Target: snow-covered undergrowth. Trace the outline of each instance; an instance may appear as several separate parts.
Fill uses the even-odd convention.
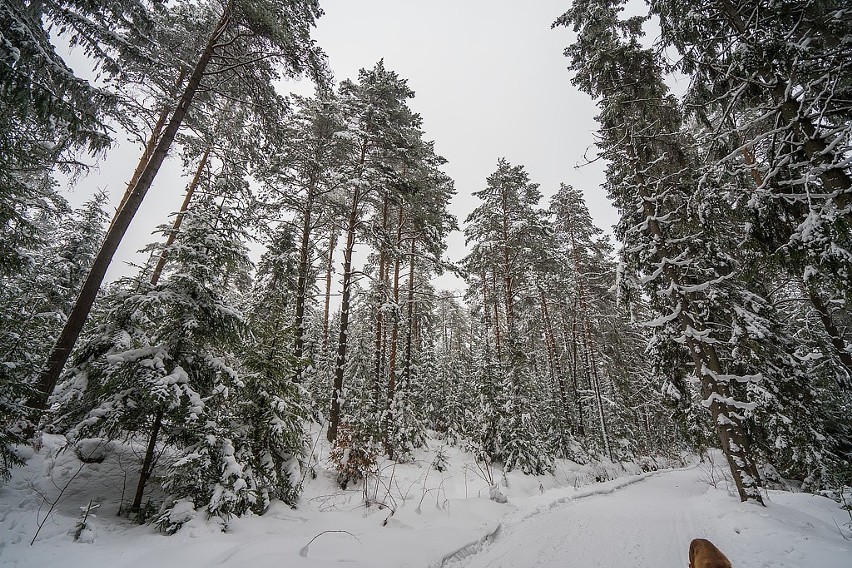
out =
[[[616,507],[622,494],[635,487],[637,492],[652,478],[663,488],[673,472],[687,477],[697,493],[707,493],[721,516],[724,508],[735,514],[739,529],[749,528],[755,519],[764,539],[778,538],[777,548],[782,551],[788,530],[817,531],[811,538],[833,538],[830,545],[852,547],[840,536],[849,520],[835,502],[820,496],[771,493],[772,501],[767,509],[742,505],[721,486],[706,483],[706,471],[690,463],[681,469],[643,472],[654,465],[600,463],[583,465],[564,460],[558,461],[554,475],[530,476],[512,472],[505,476],[496,467],[489,470],[467,453],[432,440],[429,449],[419,451],[413,464],[380,463],[377,474],[342,491],[336,484],[336,472],[329,469],[326,446],[318,444],[314,454],[316,477],[306,476],[298,509],[274,502],[265,515],[233,518],[227,526],[187,510],[188,520],[175,536],[163,536],[152,525],[138,526],[117,515],[122,502],[128,502],[135,486],[139,449],[115,443],[85,449],[101,462],[83,463],[72,449],[64,449],[63,437],[45,435],[40,449],[21,448],[29,463],[13,471],[12,479],[0,486],[0,565],[74,568],[79,566],[180,567],[225,565],[258,568],[277,566],[338,566],[341,561],[355,566],[424,567],[478,565],[500,546],[513,546],[508,538],[522,527],[597,498]],[[587,561],[618,542],[602,543],[600,538],[588,534]],[[535,549],[512,565],[567,566],[596,565],[571,563],[535,564]],[[666,501],[666,493],[658,491],[648,495],[649,501]],[[570,533],[575,527],[553,527],[553,534]],[[768,563],[753,566],[794,566],[798,564]],[[443,469],[433,467],[440,452]],[[545,545],[532,543],[515,548],[541,547]],[[684,533],[683,538],[707,535]]]

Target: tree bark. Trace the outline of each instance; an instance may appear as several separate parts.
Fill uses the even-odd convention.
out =
[[[574,316],[571,328],[571,355],[572,353],[571,364],[572,386],[578,418],[578,435],[585,436],[584,415],[584,408],[580,394],[578,365],[579,361],[576,314]],[[563,340],[567,342],[567,332],[563,331],[564,338]],[[567,324],[563,320],[563,330]]]
[[[140,159],[117,208],[111,224],[114,223],[115,217],[123,207],[133,190],[157,144],[157,143],[169,117],[170,109],[169,105],[164,105],[153,128],[144,148],[142,157]],[[172,96],[179,90],[185,78],[186,73],[185,69],[182,69],[176,82]]]
[[[153,461],[156,445],[161,427],[164,412],[162,406],[159,406],[156,411],[144,457],[136,490],[130,511],[132,513],[138,513],[140,510],[146,484],[150,478],[153,467]]]
[[[595,354],[596,347],[589,319],[589,311],[584,279],[580,264],[574,232],[569,233],[571,243],[573,260],[577,282],[577,287],[582,323],[584,342],[588,356],[587,360],[590,384],[595,395],[604,446],[610,461],[613,459],[609,438],[608,426],[603,406],[599,376]]]
[[[764,82],[774,84],[770,94],[779,102],[778,113],[781,117],[799,136],[803,152],[813,165],[821,169],[818,177],[829,190],[840,192],[836,199],[837,205],[841,210],[852,202],[852,195],[846,193],[852,186],[852,179],[844,169],[835,164],[825,138],[815,127],[810,117],[800,114],[800,103],[789,96],[785,86],[786,81],[772,69],[758,69],[757,72]],[[717,8],[724,14],[743,43],[749,43],[747,26],[735,6],[728,0],[716,0]],[[847,220],[851,214],[846,214]]]
[[[340,399],[342,392],[347,351],[352,277],[352,260],[360,203],[360,189],[356,186],[353,192],[351,207],[348,220],[347,237],[344,254],[341,312],[338,348],[335,365],[335,372],[327,437],[329,442],[333,442],[336,438],[340,420]]]
[[[850,377],[852,377],[852,354],[848,350],[843,335],[834,323],[828,308],[816,292],[808,286],[808,294],[811,302],[827,333],[839,359],[846,369]],[[841,385],[847,388],[849,385]]]
[[[124,205],[117,213],[108,231],[64,327],[51,352],[37,385],[38,394],[30,403],[35,409],[43,411],[84,325],[112,259],[133,218],[165,159],[198,89],[206,68],[212,57],[216,43],[228,26],[230,19],[230,9],[226,8],[211,35],[196,65],[178,104],[156,147]]]
[[[387,411],[394,392],[396,381],[396,365],[398,353],[399,318],[398,312],[391,329],[388,381],[385,410]],[[401,260],[398,252],[401,248],[402,240],[402,231],[404,216],[402,204],[400,205],[397,222],[397,241],[396,248],[398,253],[394,263],[394,271],[392,287],[392,294],[394,305],[398,311],[399,308],[399,285],[401,266]]]
[[[498,366],[502,364],[501,345],[501,337],[499,313],[498,288],[497,288],[495,271],[492,269],[491,273],[493,297],[493,320],[495,335],[495,349]]]
[[[416,241],[412,237],[410,248],[409,270],[407,287],[406,312],[406,334],[402,368],[401,373],[402,379],[401,383],[404,388],[410,388],[410,381],[412,374],[413,340],[416,332],[414,314],[414,283],[415,269]],[[396,395],[397,385],[395,381],[392,389],[388,388],[388,407],[386,415],[386,434],[390,434],[390,428],[394,421],[393,408],[393,400]],[[386,444],[389,458],[393,459],[394,449],[391,439],[387,435]]]
[[[570,411],[564,376],[558,362],[557,347],[553,331],[553,327],[547,300],[544,290],[541,286],[537,286],[541,303],[544,335],[548,361],[548,365],[552,384],[557,388],[563,416],[570,417]],[[560,432],[563,442],[566,437],[563,426],[560,426]],[[564,421],[560,419],[560,424]]]
[[[825,304],[813,286],[804,283],[809,298],[818,315],[821,322],[828,335],[838,357],[840,361],[844,366],[852,378],[852,354],[848,350],[843,335],[834,323],[832,318]],[[756,162],[753,153],[744,147],[742,151],[745,163],[749,166],[753,181],[757,187],[762,186],[764,179],[756,167]],[[799,262],[794,263],[799,265],[799,270],[803,272],[803,268]]]
[[[351,308],[352,262],[356,233],[359,222],[362,195],[360,184],[356,183],[353,189],[352,199],[347,226],[347,237],[344,252],[344,260],[341,305],[341,316],[332,395],[327,438],[330,443],[336,439],[340,421],[340,405],[344,378],[348,339],[348,328]],[[366,161],[368,146],[367,140],[362,140],[355,179],[360,181]]]
[[[164,248],[152,273],[150,280],[152,286],[157,284],[165,267],[167,260],[167,248],[174,243],[177,234],[179,230],[194,193],[199,185],[203,170],[207,163],[212,145],[208,145],[203,154],[193,177],[187,188],[186,196],[177,215],[176,216],[171,230],[164,245]]]
[[[712,421],[730,469],[741,501],[753,500],[763,505],[763,500],[760,491],[760,479],[757,468],[749,449],[749,442],[744,425],[744,419],[731,402],[731,395],[727,384],[716,379],[723,373],[715,348],[712,344],[695,340],[694,334],[685,332],[692,330],[701,333],[705,328],[704,323],[692,316],[690,301],[685,293],[678,298],[679,304],[673,308],[679,313],[676,318],[685,334],[685,342],[695,366],[695,373],[699,379],[702,398],[708,403]],[[663,265],[663,275],[678,288],[684,285],[676,267],[664,259],[675,258],[667,249],[663,231],[656,219],[654,208],[655,201],[640,179],[639,194],[646,219],[646,231],[655,241],[655,260]]]
[[[383,445],[388,456],[392,459],[394,450],[389,438],[390,425],[393,419],[392,414],[392,403],[396,387],[397,369],[397,361],[399,346],[399,312],[397,311],[391,330],[389,363],[388,368],[388,380],[385,398],[383,426]],[[397,255],[394,262],[394,272],[392,288],[394,307],[399,310],[399,284],[401,265],[401,259],[399,255],[401,249],[404,218],[403,204],[400,203],[398,212],[397,227],[397,238],[396,245]]]
[[[374,347],[374,376],[373,380],[374,392],[374,399],[377,409],[381,403],[381,387],[384,380],[384,332],[383,328],[384,316],[384,307],[386,292],[385,266],[387,261],[386,243],[381,243],[377,283],[377,289],[379,296],[379,304],[376,309],[376,317]],[[384,238],[387,232],[389,208],[389,198],[385,194],[382,210],[382,233]]]
[[[323,345],[324,353],[327,353],[328,349],[329,324],[330,308],[330,302],[332,282],[333,266],[333,260],[337,242],[337,229],[334,218],[331,223],[329,239],[329,246],[326,266],[325,289],[325,294],[323,316]]]
[[[297,383],[302,382],[304,346],[304,319],[307,291],[308,272],[310,261],[310,241],[312,222],[312,213],[317,187],[316,172],[312,170],[309,176],[305,206],[302,222],[302,231],[300,243],[297,283],[297,294],[295,310],[294,349],[295,368],[293,382]]]

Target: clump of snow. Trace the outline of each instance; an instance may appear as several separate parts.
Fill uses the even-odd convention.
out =
[[[87,438],[79,440],[74,443],[74,451],[81,462],[86,463],[102,463],[105,459],[109,451],[112,449],[111,442],[101,438]]]

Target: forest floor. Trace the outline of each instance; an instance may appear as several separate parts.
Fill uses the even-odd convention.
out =
[[[28,465],[14,470],[11,481],[0,483],[0,566],[77,568],[95,566],[153,568],[219,566],[255,568],[280,567],[495,568],[686,567],[689,540],[704,536],[718,545],[738,568],[847,568],[852,565],[852,533],[849,514],[829,498],[801,493],[768,491],[766,508],[737,501],[717,461],[684,461],[683,467],[644,472],[636,463],[614,464],[607,461],[583,465],[560,459],[554,475],[532,476],[491,472],[459,449],[443,448],[435,441],[410,464],[382,463],[375,475],[345,491],[338,489],[321,443],[314,452],[316,478],[307,477],[298,509],[275,502],[264,515],[232,519],[226,527],[199,514],[173,536],[163,536],[151,525],[136,525],[116,515],[121,500],[134,486],[132,448],[111,443],[102,464],[81,464],[72,451],[62,451],[63,437],[46,435],[40,450],[22,449]],[[95,507],[75,542],[75,528],[89,502]],[[440,472],[431,467],[440,448],[447,468]]]

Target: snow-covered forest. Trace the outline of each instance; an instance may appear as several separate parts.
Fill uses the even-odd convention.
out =
[[[108,536],[287,532],[298,518],[305,538],[287,548],[297,559],[313,559],[325,533],[356,533],[385,550],[364,565],[495,565],[483,550],[503,524],[522,534],[519,523],[582,497],[594,498],[653,476],[653,505],[667,500],[746,526],[763,517],[767,533],[793,538],[775,525],[818,522],[830,528],[810,536],[825,544],[788,565],[839,566],[852,550],[852,6],[846,0],[567,0],[552,25],[569,31],[564,74],[598,106],[597,159],[607,164],[601,188],[542,188],[525,165],[495,155],[492,173],[478,187],[461,189],[447,173],[440,140],[430,140],[401,70],[367,60],[356,77],[334,77],[322,48],[311,36],[322,13],[320,0],[6,0],[0,3],[0,524],[16,566],[60,564],[64,543],[110,541]],[[185,196],[179,211],[161,210],[160,226],[132,274],[111,281],[105,276],[147,193],[157,183]],[[120,145],[138,147],[138,163],[110,173],[112,188],[120,187],[120,203],[103,192],[72,208],[67,194]],[[429,538],[446,545],[423,553],[422,563],[391,552],[414,544],[382,545],[381,527],[433,530]],[[619,214],[613,236],[595,225],[585,192],[605,193]],[[466,218],[457,218],[449,204],[461,190],[477,203]],[[467,252],[463,259],[446,255],[452,231],[463,231]],[[781,548],[755,534],[753,544],[786,567]],[[76,75],[67,62],[70,52],[90,62],[92,77]],[[313,85],[313,96],[291,94],[286,80],[301,77]],[[464,279],[464,290],[445,290],[435,278],[448,272]],[[566,565],[544,556],[519,557],[516,565]],[[673,483],[701,485],[713,495],[704,501]],[[182,164],[183,177],[159,175],[169,160]],[[446,535],[418,516],[429,504]],[[55,547],[27,556],[30,537]],[[717,531],[709,522],[688,521],[689,530]],[[357,511],[358,520],[321,516]],[[452,522],[448,502],[464,500]],[[162,561],[193,565],[180,553]],[[516,499],[511,524],[502,507]],[[346,534],[328,546],[346,551]],[[738,552],[749,546],[724,539]]]

